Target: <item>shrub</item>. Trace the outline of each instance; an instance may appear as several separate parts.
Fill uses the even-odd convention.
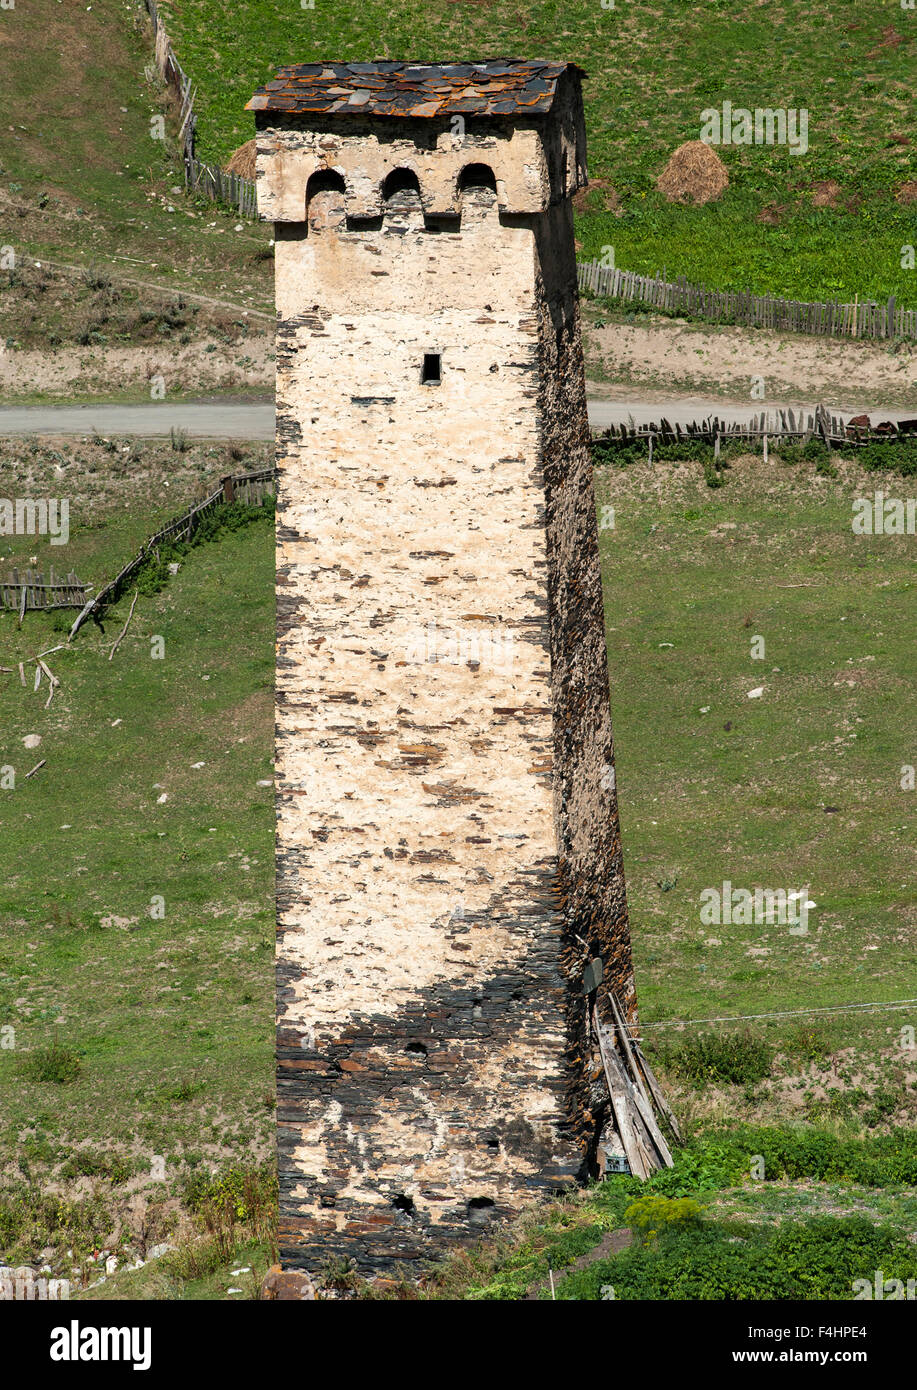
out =
[[[686,1037],[676,1049],[663,1054],[665,1063],[679,1075],[695,1082],[727,1082],[737,1084],[746,1084],[762,1080],[770,1074],[772,1062],[772,1050],[764,1040],[747,1029],[743,1032],[697,1033]]]
[[[870,471],[896,471],[904,476],[917,474],[917,436],[907,436],[903,438],[886,441],[877,441],[864,446],[857,454],[858,460],[864,468]]]
[[[81,1074],[82,1066],[79,1054],[73,1049],[63,1046],[56,1038],[49,1047],[35,1049],[28,1053],[21,1063],[23,1072],[29,1080],[36,1082],[53,1082],[59,1084],[67,1084],[76,1080]]]
[[[650,1244],[636,1244],[610,1260],[602,1261],[563,1280],[557,1291],[559,1299],[601,1299],[603,1286],[612,1285],[617,1299],[702,1300],[850,1300],[856,1278],[872,1279],[880,1268],[886,1278],[914,1278],[914,1252],[903,1233],[889,1226],[874,1226],[863,1217],[819,1217],[769,1228],[734,1222],[668,1228]]]
[[[675,1227],[682,1228],[699,1226],[703,1218],[703,1209],[697,1201],[689,1197],[673,1198],[655,1194],[637,1199],[626,1209],[624,1217],[626,1224],[639,1232],[644,1240],[648,1241],[658,1236],[661,1231]]]
[[[75,1178],[83,1176],[104,1178],[113,1184],[125,1183],[131,1177],[132,1169],[130,1162],[116,1154],[97,1152],[90,1149],[81,1148],[74,1150],[61,1168],[61,1176],[65,1178]]]
[[[675,1169],[664,1169],[647,1181],[652,1191],[675,1195],[689,1195],[703,1189],[731,1186],[748,1179],[751,1155],[762,1156],[766,1181],[809,1179],[842,1181],[871,1187],[917,1185],[917,1130],[898,1128],[884,1135],[842,1140],[834,1134],[808,1126],[790,1129],[739,1125],[730,1129],[728,1133],[713,1133],[678,1150]]]
[[[831,1050],[829,1035],[824,1024],[819,1022],[801,1023],[790,1031],[784,1044],[784,1049],[788,1055],[811,1061],[819,1059],[829,1054]]]
[[[206,1232],[213,1258],[220,1262],[227,1260],[240,1240],[240,1226],[260,1240],[273,1246],[276,1238],[277,1198],[277,1176],[272,1162],[258,1167],[228,1166],[216,1174],[196,1173],[185,1184],[184,1203]]]

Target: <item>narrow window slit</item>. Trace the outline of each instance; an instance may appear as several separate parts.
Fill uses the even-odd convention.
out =
[[[421,384],[432,385],[437,385],[441,384],[442,375],[441,354],[435,353],[424,353],[421,377]]]

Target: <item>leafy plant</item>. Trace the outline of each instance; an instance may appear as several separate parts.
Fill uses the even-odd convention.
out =
[[[737,1084],[750,1083],[762,1080],[770,1074],[773,1056],[771,1047],[760,1037],[746,1029],[741,1032],[700,1032],[689,1036],[665,1056],[666,1064],[679,1075],[695,1082],[725,1082]]]
[[[23,1073],[31,1081],[42,1083],[68,1084],[78,1079],[82,1071],[82,1063],[79,1053],[73,1049],[62,1045],[56,1037],[50,1046],[35,1049],[28,1053],[21,1063]]]
[[[703,1218],[703,1209],[697,1201],[689,1197],[670,1198],[659,1194],[653,1194],[638,1199],[627,1208],[624,1215],[625,1223],[640,1233],[645,1243],[657,1237],[661,1231],[675,1227],[682,1228],[699,1226]]]

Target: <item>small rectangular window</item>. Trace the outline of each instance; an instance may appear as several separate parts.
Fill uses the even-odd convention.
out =
[[[421,378],[421,384],[437,385],[441,383],[441,354],[433,353],[424,354]]]

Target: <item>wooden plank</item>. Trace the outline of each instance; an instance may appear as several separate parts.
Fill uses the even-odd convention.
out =
[[[653,1126],[658,1130],[650,1108],[637,1093],[627,1074],[622,1062],[614,1048],[611,1032],[606,1029],[606,1037],[609,1047],[608,1063],[618,1086],[623,1091],[628,1116],[639,1153],[647,1176],[665,1164],[661,1150],[655,1142],[652,1132]],[[645,1117],[645,1112],[649,1114],[649,1125]]]
[[[609,989],[608,996],[613,1014],[622,1051],[632,1078],[649,1105],[649,1097],[631,1048],[628,1030],[620,1007],[613,991]]]
[[[633,1092],[633,1099],[652,1143],[666,1167],[674,1167],[674,1159],[653,1113],[651,1105],[636,1088]]]
[[[682,1137],[677,1120],[669,1105],[654,1073],[643,1052],[639,1042],[631,1037],[631,1045],[656,1104],[669,1123],[676,1139],[681,1143]]]
[[[634,1129],[623,1075],[620,1070],[614,1051],[611,1035],[604,1029],[593,1008],[593,1023],[597,1034],[602,1061],[619,1135],[633,1175],[645,1181],[650,1171],[647,1166]]]

